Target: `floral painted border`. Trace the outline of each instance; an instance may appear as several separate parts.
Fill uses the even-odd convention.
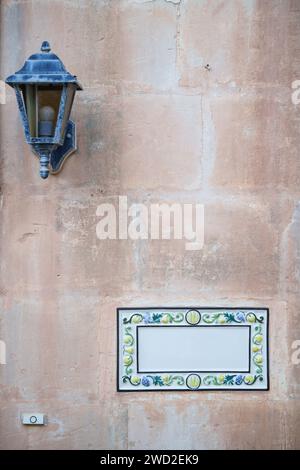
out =
[[[253,389],[268,390],[267,335],[268,309],[262,309],[171,309],[160,309],[118,309],[119,335],[118,357],[119,363],[118,391],[139,390],[198,390],[221,389],[249,390]],[[250,373],[203,373],[143,374],[137,373],[137,357],[136,332],[137,326],[146,326],[159,325],[163,326],[182,325],[190,326],[233,325],[244,325],[250,326],[251,346],[251,362]]]

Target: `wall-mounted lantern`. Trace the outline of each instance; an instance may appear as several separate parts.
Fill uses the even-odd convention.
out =
[[[40,157],[40,176],[44,179],[48,177],[49,171],[54,174],[59,172],[65,159],[72,153],[76,151],[76,130],[74,122],[69,119],[76,90],[83,90],[76,77],[70,74],[56,55],[50,52],[50,44],[45,40],[41,47],[41,53],[31,55],[20,70],[6,79],[6,83],[15,89],[19,109],[27,143],[31,145],[35,153]]]

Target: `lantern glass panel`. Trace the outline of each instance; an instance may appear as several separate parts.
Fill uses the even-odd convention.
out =
[[[61,130],[63,135],[65,131],[67,123],[69,119],[74,99],[76,89],[76,85],[74,84],[68,84],[67,87],[67,94],[63,119],[62,124],[62,128]]]
[[[28,84],[21,87],[25,108],[27,114],[27,118],[29,127],[29,130],[31,137],[37,137],[37,89],[36,85],[32,84]]]
[[[54,137],[62,90],[62,86],[52,85],[43,85],[29,84],[22,87],[24,102],[28,120],[29,129],[31,137]]]
[[[62,86],[38,86],[37,90],[38,112],[38,137],[53,137],[55,133],[56,126],[60,103],[62,90]]]

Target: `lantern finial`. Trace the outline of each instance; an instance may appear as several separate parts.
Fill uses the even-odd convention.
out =
[[[43,41],[42,45],[41,46],[41,50],[42,52],[46,52],[47,53],[51,51],[51,49],[50,45],[48,41]]]

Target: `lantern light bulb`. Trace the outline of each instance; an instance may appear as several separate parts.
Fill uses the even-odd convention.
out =
[[[50,106],[44,106],[39,109],[39,120],[42,121],[54,121],[55,114],[55,110]]]

